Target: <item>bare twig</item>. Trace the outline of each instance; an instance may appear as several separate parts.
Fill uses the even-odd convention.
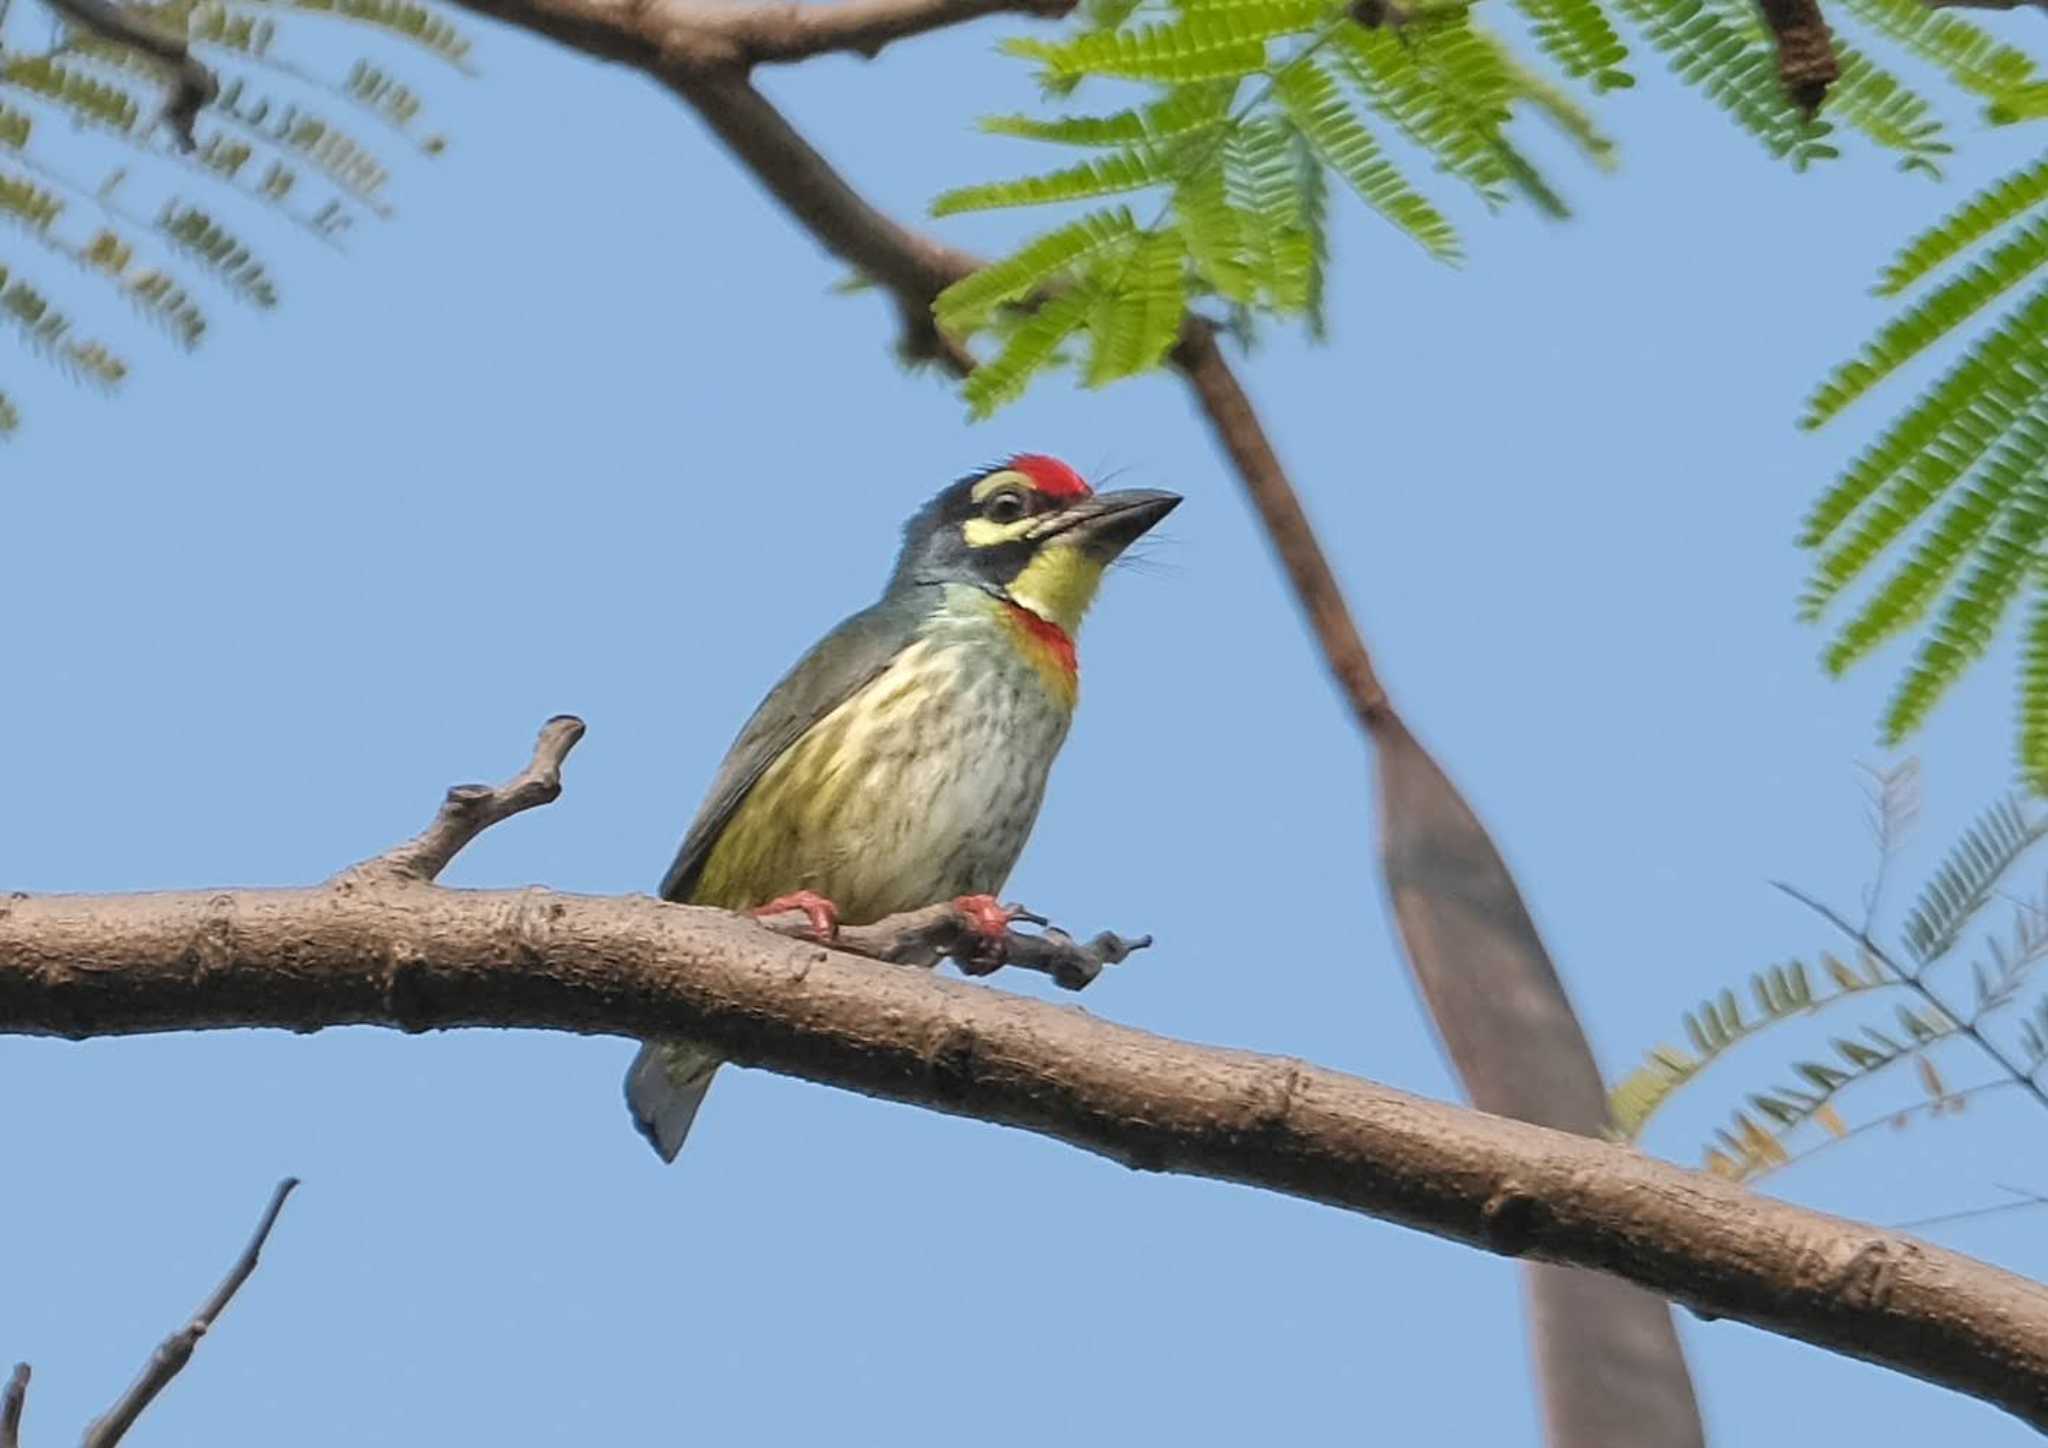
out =
[[[108,1412],[89,1426],[84,1437],[84,1448],[113,1448],[159,1393],[189,1361],[198,1342],[256,1268],[261,1251],[290,1192],[299,1184],[297,1178],[287,1178],[278,1184],[256,1229],[231,1271],[188,1323],[163,1341],[148,1360],[138,1378]]]
[[[18,1362],[13,1368],[4,1390],[0,1392],[0,1448],[19,1448],[20,1428],[31,1371],[28,1362]]]
[[[550,718],[540,732],[529,765],[499,787],[476,784],[455,785],[448,790],[433,822],[422,834],[343,872],[342,879],[390,879],[432,883],[460,851],[485,829],[512,816],[552,802],[560,796],[562,762],[586,732],[583,721],[567,714]]]
[[[942,903],[868,924],[841,927],[834,942],[838,950],[884,962],[930,967],[950,958],[959,959],[980,946],[971,920],[950,903]],[[1150,935],[1129,939],[1105,931],[1084,945],[1063,931],[1048,925],[1041,934],[1011,930],[1004,940],[1003,964],[1049,976],[1064,989],[1081,990],[1098,978],[1104,969],[1153,944]],[[761,919],[761,923],[782,934],[803,939],[810,928],[809,918],[800,910]],[[1019,906],[1008,907],[1017,917],[1043,926],[1048,922]]]

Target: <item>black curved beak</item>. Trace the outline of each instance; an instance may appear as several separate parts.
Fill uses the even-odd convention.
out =
[[[1113,560],[1181,503],[1183,496],[1162,490],[1132,489],[1092,495],[1043,518],[1043,526],[1033,532],[1039,540],[1066,533],[1092,559],[1105,564]]]

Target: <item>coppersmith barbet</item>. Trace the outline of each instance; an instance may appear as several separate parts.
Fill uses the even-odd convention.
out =
[[[660,888],[663,899],[763,914],[803,908],[816,934],[955,898],[983,933],[999,937],[1009,919],[996,900],[1034,825],[1050,767],[1066,736],[1079,687],[1073,637],[1108,565],[1179,503],[1177,494],[1146,489],[1096,494],[1073,469],[1045,455],[1019,455],[951,484],[909,520],[895,568],[879,601],[840,623],[783,677],[737,735]],[[626,1094],[635,1122],[666,1161],[679,1152],[720,1061],[714,1052],[689,1041],[644,1044],[627,1075]]]

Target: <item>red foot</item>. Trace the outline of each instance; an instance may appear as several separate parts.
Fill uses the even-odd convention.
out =
[[[795,910],[801,910],[807,918],[811,934],[821,942],[829,943],[837,939],[839,925],[838,908],[832,901],[809,890],[800,890],[779,897],[749,911],[750,915],[759,918]]]
[[[1008,930],[1017,913],[1000,904],[993,895],[982,894],[957,897],[951,904],[965,918],[974,938],[955,950],[955,958],[964,974],[977,976],[992,973],[1006,963]]]

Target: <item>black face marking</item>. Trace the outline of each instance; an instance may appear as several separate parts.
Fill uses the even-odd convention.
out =
[[[977,517],[1002,527],[1058,509],[1059,504],[1020,478],[1016,485],[997,488],[977,503],[973,495],[977,485],[1008,467],[999,463],[965,475],[931,500],[906,526],[904,551],[898,565],[898,577],[918,582],[961,581],[1001,591],[1019,576],[1043,540],[1019,540],[973,548],[965,541],[964,528]]]

